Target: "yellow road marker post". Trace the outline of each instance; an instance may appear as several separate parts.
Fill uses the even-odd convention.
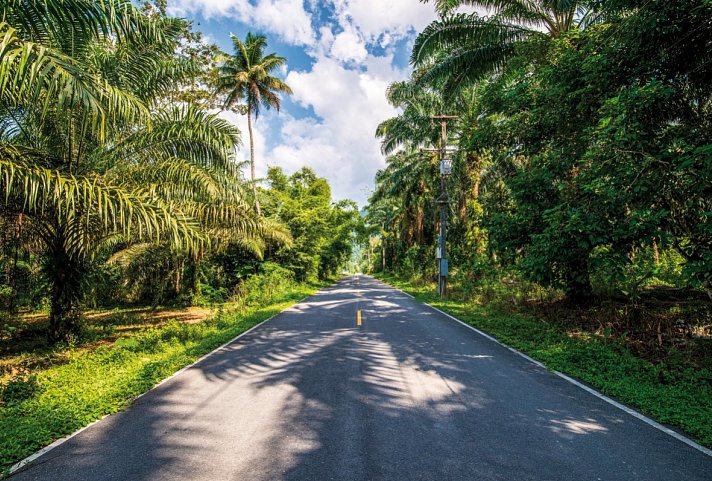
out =
[[[360,276],[356,275],[357,293],[357,299],[356,297],[357,305],[357,326],[360,327],[362,326],[362,316],[360,306],[361,297],[360,280]]]

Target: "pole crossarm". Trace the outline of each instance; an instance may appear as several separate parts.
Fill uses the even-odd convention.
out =
[[[450,202],[449,197],[445,194],[447,193],[441,193],[441,195],[435,200],[436,204],[450,204]]]

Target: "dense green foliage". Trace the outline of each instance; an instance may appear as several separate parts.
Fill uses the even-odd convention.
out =
[[[287,177],[279,167],[271,167],[268,174],[269,190],[265,192],[266,201],[264,208],[266,214],[270,214],[280,219],[289,229],[293,237],[293,242],[291,246],[281,248],[274,253],[273,257],[275,261],[292,270],[300,281],[317,278],[324,279],[335,276],[351,257],[353,241],[352,236],[359,227],[361,218],[356,204],[349,200],[331,203],[331,189],[325,179],[317,177],[313,170],[304,168]]]
[[[619,274],[645,246],[673,250],[683,257],[684,268],[691,284],[710,288],[710,231],[712,160],[711,88],[707,79],[709,59],[702,52],[710,42],[709,13],[686,2],[666,2],[638,11],[634,17],[622,17],[566,35],[548,47],[545,60],[522,61],[506,76],[485,87],[482,124],[473,141],[473,147],[489,151],[494,169],[508,169],[500,185],[509,192],[510,209],[500,209],[502,199],[493,196],[497,206],[487,205],[493,215],[486,220],[494,250],[520,255],[525,272],[541,283],[564,287],[571,295],[585,295],[591,291],[590,274],[598,262],[612,264]]]
[[[529,1],[511,0],[434,0],[441,19],[432,23],[418,36],[414,45],[411,60],[417,67],[426,66],[419,76],[419,82],[437,84],[448,99],[461,88],[462,84],[479,80],[504,68],[508,62],[529,44],[541,39],[556,38],[580,26],[586,25],[597,13],[585,1],[573,0],[533,0]],[[473,6],[492,10],[492,15],[483,17],[476,13],[456,13],[458,7]]]
[[[437,144],[438,125],[429,117],[446,113],[460,116],[450,124],[449,142],[459,148],[448,185],[452,206],[451,263],[477,276],[484,268],[509,269],[540,284],[563,289],[572,300],[589,298],[607,284],[608,293],[634,298],[644,284],[654,282],[679,287],[711,289],[712,138],[710,56],[712,10],[708,2],[679,0],[671,2],[608,2],[590,5],[563,28],[528,36],[513,47],[505,37],[492,36],[487,48],[498,48],[507,54],[488,67],[482,51],[461,51],[448,40],[429,40],[436,28],[480,42],[482,24],[459,25],[460,16],[445,16],[422,33],[435,63],[414,54],[417,68],[411,81],[392,85],[387,98],[403,111],[398,117],[385,121],[378,129],[389,164],[377,177],[377,186],[368,212],[372,224],[381,227],[386,267],[408,269],[412,252],[432,257],[437,226],[434,202],[440,185],[436,156],[421,152],[420,147]],[[493,7],[498,13],[484,23],[510,18],[534,25],[547,21],[516,10],[522,1],[494,2],[439,2],[442,9],[468,3]],[[577,2],[554,2],[559,6],[575,13]],[[448,60],[451,56],[462,56],[463,63]],[[526,2],[530,8],[548,2]]]
[[[311,214],[320,222],[321,234],[332,236],[330,244],[318,236],[293,247],[291,229],[298,229],[297,240],[306,236],[296,220],[299,202],[283,210],[281,192],[258,188],[254,173],[254,152],[251,148],[252,182],[244,180],[238,150],[242,143],[240,131],[211,110],[219,105],[256,117],[261,107],[280,107],[279,93],[289,93],[289,87],[270,73],[287,61],[274,54],[265,55],[266,38],[250,34],[244,43],[234,38],[235,52],[231,57],[204,41],[187,21],[166,16],[166,1],[146,2],[140,7],[128,0],[85,1],[81,0],[13,0],[3,3],[0,19],[0,296],[0,330],[5,336],[17,329],[18,311],[49,310],[48,338],[51,342],[80,340],[83,334],[82,307],[130,303],[151,304],[201,304],[221,302],[242,296],[251,275],[274,271],[274,262],[285,262],[283,277],[310,280],[336,273],[350,253],[351,206],[332,206],[327,182],[312,175],[310,182],[321,183],[319,211]],[[271,208],[262,216],[257,198],[270,198]]]

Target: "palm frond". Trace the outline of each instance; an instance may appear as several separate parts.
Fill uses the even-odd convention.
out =
[[[89,74],[73,59],[36,43],[24,41],[17,34],[17,30],[5,22],[0,22],[0,102],[12,108],[24,105],[35,105],[44,115],[53,109],[63,110],[79,107],[83,110],[97,135],[102,138],[106,136],[107,124],[115,118],[130,122],[139,122],[147,118],[147,110],[140,101],[132,95],[122,91],[96,76]]]
[[[80,221],[84,227],[82,237],[98,228],[108,233],[121,232],[128,236],[135,234],[139,237],[158,241],[162,239],[180,246],[197,246],[205,240],[197,224],[189,217],[161,202],[151,198],[144,192],[120,185],[107,184],[99,177],[80,177],[62,174],[58,171],[27,164],[18,159],[0,158],[0,192],[4,193],[3,203],[15,211],[38,217],[63,218],[63,224],[77,226]],[[84,254],[89,253],[87,248],[79,246],[79,250]]]
[[[143,128],[127,136],[110,149],[106,154],[109,160],[133,164],[148,163],[168,157],[184,159],[204,168],[221,170],[232,175],[238,175],[238,165],[235,158],[236,148],[241,143],[239,130],[230,123],[214,114],[207,113],[193,106],[167,108],[159,112],[153,119],[151,128]]]
[[[528,39],[536,35],[543,35],[541,32],[512,23],[506,23],[496,19],[489,19],[480,17],[476,14],[459,14],[431,23],[416,39],[410,61],[417,66],[425,63],[443,52],[455,48],[471,48],[483,45],[498,45],[504,42],[511,43]]]

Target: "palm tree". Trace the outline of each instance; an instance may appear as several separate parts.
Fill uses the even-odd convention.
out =
[[[409,248],[415,245],[422,246],[429,244],[434,233],[434,224],[430,224],[427,220],[434,217],[433,201],[434,195],[434,186],[438,186],[439,171],[436,155],[432,154],[424,154],[418,151],[401,151],[386,158],[386,167],[376,173],[376,188],[370,200],[375,203],[389,199],[399,199],[399,204],[404,206],[399,219],[401,232],[400,239],[405,249]]]
[[[452,122],[449,129],[449,142],[458,144],[460,152],[453,157],[453,174],[449,182],[448,190],[451,198],[457,201],[453,229],[477,230],[481,177],[485,164],[485,159],[471,148],[472,138],[479,124],[481,89],[484,83],[458,90],[448,102],[444,102],[441,92],[417,81],[424,71],[420,70],[414,73],[410,80],[392,83],[387,90],[387,99],[392,106],[400,110],[400,114],[383,122],[377,128],[376,136],[382,139],[382,151],[387,157],[387,166],[376,175],[376,191],[370,202],[397,199],[405,207],[402,213],[400,238],[406,248],[414,244],[422,245],[431,241],[427,233],[433,230],[423,221],[433,215],[432,205],[433,187],[439,183],[436,156],[423,154],[422,147],[440,146],[441,129],[439,123],[433,120],[432,116],[444,113],[458,113],[458,119]],[[476,251],[480,252],[484,244],[479,231],[469,237]]]
[[[263,55],[268,43],[265,36],[248,33],[244,42],[232,34],[234,52],[219,69],[218,93],[226,94],[223,109],[235,108],[238,102],[244,102],[244,112],[247,116],[250,142],[250,155],[251,177],[257,212],[261,214],[255,179],[255,160],[252,115],[256,120],[259,115],[261,107],[280,109],[281,101],[278,93],[292,94],[292,90],[285,82],[271,75],[273,71],[286,64],[286,58],[278,56],[273,53]]]
[[[21,217],[35,250],[43,255],[43,270],[51,286],[50,339],[59,341],[79,332],[79,309],[85,288],[84,275],[91,262],[113,249],[140,243],[170,246],[172,250],[198,254],[208,248],[221,230],[233,236],[257,237],[267,229],[242,199],[235,154],[240,132],[223,120],[190,107],[161,107],[160,102],[193,68],[173,56],[182,28],[173,20],[142,15],[129,0],[106,0],[102,2],[83,0],[12,0],[2,8],[0,20],[0,193],[6,215]]]
[[[445,106],[440,95],[431,89],[417,84],[413,80],[393,82],[386,91],[386,98],[391,105],[400,110],[399,115],[386,120],[379,124],[376,131],[376,137],[381,139],[381,149],[383,154],[390,155],[400,148],[416,150],[421,147],[437,145],[441,135],[439,124],[434,121],[432,117],[443,113]]]
[[[584,0],[435,0],[436,8],[441,18],[428,26],[417,38],[412,52],[411,61],[416,67],[427,69],[419,81],[433,85],[440,85],[446,96],[451,96],[459,87],[469,85],[501,69],[517,52],[520,46],[538,39],[554,38],[586,22],[589,14]],[[492,14],[486,17],[474,14],[452,13],[459,7],[468,5],[488,9]]]

